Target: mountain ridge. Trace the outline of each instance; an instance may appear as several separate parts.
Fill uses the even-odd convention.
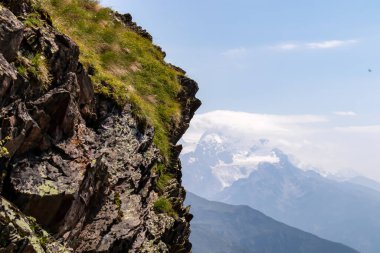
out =
[[[245,204],[268,215],[273,218],[284,223],[324,238],[346,244],[365,253],[377,253],[379,249],[380,225],[377,216],[377,211],[380,207],[380,198],[378,192],[369,187],[343,180],[334,180],[330,177],[326,177],[313,170],[302,170],[295,166],[285,153],[273,146],[267,141],[257,141],[247,145],[233,147],[234,139],[226,141],[228,142],[203,145],[202,138],[195,150],[182,156],[184,169],[184,184],[186,189],[206,198],[231,204]],[[221,184],[219,174],[232,178],[231,184],[225,187]],[[272,154],[278,161],[265,162],[262,158]],[[210,153],[208,149],[221,151],[208,157]],[[258,157],[259,163],[255,161],[254,157]],[[208,185],[207,182],[215,182]],[[238,178],[236,172],[240,173]],[[203,177],[203,181],[198,179]]]
[[[238,248],[239,252],[250,253],[286,253],[290,252],[297,253],[318,253],[322,252],[331,253],[357,253],[359,252],[346,246],[319,238],[314,235],[310,234],[276,221],[262,213],[253,209],[246,205],[233,206],[219,202],[209,201],[193,194],[188,192],[186,203],[191,205],[191,210],[195,215],[191,225],[192,229],[191,240],[194,245],[193,253],[204,253],[208,252],[229,253],[235,252]]]

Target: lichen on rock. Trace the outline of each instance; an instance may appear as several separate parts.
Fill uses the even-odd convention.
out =
[[[187,129],[196,109],[200,106],[200,102],[195,96],[199,86],[175,67],[168,65],[160,59],[163,68],[172,68],[171,74],[178,73],[176,80],[179,90],[173,91],[172,104],[178,104],[180,109],[180,120],[171,124],[170,131],[158,131],[157,126],[141,115],[155,114],[136,114],[136,103],[127,99],[122,105],[112,94],[108,96],[98,88],[94,88],[92,73],[97,67],[82,64],[80,59],[81,50],[75,41],[57,30],[47,12],[38,5],[38,1],[26,0],[0,0],[0,140],[10,137],[2,144],[9,154],[6,158],[0,156],[0,227],[0,252],[191,252],[191,245],[189,241],[191,213],[183,204],[186,192],[181,185],[181,165],[178,158],[181,148],[176,144]],[[123,22],[123,26],[154,48],[148,33],[131,21],[130,16],[113,13],[114,22]],[[166,157],[155,139],[158,132],[169,141]],[[159,101],[161,94],[152,89],[151,102]],[[157,203],[163,199],[169,208],[157,209]],[[137,63],[135,72],[150,71]],[[99,83],[111,91],[107,80]],[[149,106],[138,109],[142,110],[153,108]]]
[[[9,202],[0,196],[0,252],[9,253],[23,252],[40,253],[69,253],[70,251],[50,236],[47,232],[43,230],[36,224],[34,219],[23,215],[18,209]]]

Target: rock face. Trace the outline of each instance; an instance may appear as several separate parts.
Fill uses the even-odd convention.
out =
[[[90,78],[79,61],[79,47],[70,39],[53,28],[48,14],[40,15],[47,18],[40,27],[27,27],[22,22],[32,7],[30,1],[0,1],[0,140],[10,137],[5,146],[9,152],[9,157],[1,158],[0,191],[0,252],[191,252],[191,245],[188,240],[190,231],[189,222],[192,216],[183,205],[186,192],[181,185],[181,166],[178,156],[181,149],[176,143],[187,129],[190,121],[201,102],[194,97],[199,87],[195,82],[185,77],[179,78],[183,88],[177,99],[182,106],[182,120],[171,132],[172,160],[165,163],[158,149],[153,143],[154,129],[149,126],[141,126],[130,105],[120,106],[108,98],[95,94]],[[158,164],[165,164],[167,170],[175,177],[165,189],[159,191],[157,185],[157,173],[152,169]],[[27,55],[35,55],[42,63],[41,75],[26,75],[21,67]],[[154,204],[162,196],[171,200],[176,215],[156,211]]]
[[[0,201],[0,252],[45,252],[45,250],[49,252],[68,253],[64,246],[58,243],[45,231],[40,228],[32,218],[22,215],[17,208],[7,201],[1,198]]]

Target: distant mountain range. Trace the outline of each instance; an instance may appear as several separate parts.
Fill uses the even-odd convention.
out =
[[[193,253],[357,253],[359,252],[344,245],[326,240],[276,221],[260,212],[253,209],[247,206],[235,206],[222,203],[209,201],[188,192],[186,200],[186,203],[191,205],[191,211],[194,215],[194,219],[191,223],[191,241],[193,244]]]
[[[194,151],[186,154],[182,158],[184,169],[184,184],[187,189],[203,197],[231,204],[244,204],[256,209],[277,220],[327,239],[345,244],[359,250],[363,253],[380,253],[380,192],[376,190],[379,184],[372,180],[364,178],[355,178],[344,181],[340,181],[325,177],[314,171],[305,171],[298,168],[289,160],[288,156],[271,145],[265,140],[260,140],[250,146],[239,146],[239,142],[225,137],[217,133],[206,133],[203,137]]]

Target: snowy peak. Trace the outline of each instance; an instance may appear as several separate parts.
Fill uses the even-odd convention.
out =
[[[265,139],[251,140],[235,139],[237,137],[227,136],[217,132],[206,132],[201,137],[194,151],[183,155],[182,160],[184,164],[184,171],[185,175],[184,180],[185,186],[190,190],[197,193],[197,189],[194,189],[194,185],[202,185],[203,180],[205,185],[201,189],[213,187],[210,194],[214,194],[219,191],[230,186],[235,182],[241,179],[248,178],[253,171],[257,170],[258,166],[264,163],[275,164],[288,163],[288,158],[282,151],[272,146],[269,140]],[[215,184],[208,184],[207,180],[213,180]]]

